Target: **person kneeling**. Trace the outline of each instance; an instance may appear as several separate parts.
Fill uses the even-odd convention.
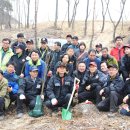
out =
[[[41,90],[42,82],[40,78],[38,78],[38,71],[37,67],[33,66],[30,69],[30,76],[24,78],[20,85],[19,84],[20,88],[18,92],[17,103],[17,117],[15,118],[21,118],[23,115],[23,102],[25,99],[25,103],[28,104],[29,104],[29,109],[32,110],[35,106],[36,100],[36,96],[41,94]]]
[[[53,75],[49,81],[47,85],[46,93],[47,95],[47,99],[45,103],[45,105],[49,108],[54,112],[58,112],[58,107],[62,107],[67,108],[68,103],[70,98],[73,87],[73,81],[71,77],[66,74],[66,66],[61,62],[59,62],[58,66],[57,64],[56,75]]]
[[[122,91],[124,88],[124,83],[120,76],[119,77],[118,69],[117,65],[113,64],[108,66],[108,71],[109,75],[107,81],[104,85],[104,88],[99,91],[101,92],[99,92],[101,96],[105,97],[105,99],[100,102],[97,106],[97,107],[99,110],[100,111],[110,111],[110,114],[109,112],[108,117],[112,117],[116,115],[115,114],[118,110],[118,106],[122,103],[123,95]]]

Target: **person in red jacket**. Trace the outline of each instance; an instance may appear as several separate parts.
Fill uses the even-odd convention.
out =
[[[124,55],[123,41],[123,38],[121,36],[117,36],[114,41],[115,41],[115,45],[117,45],[113,48],[112,49],[110,52],[110,55],[114,57],[115,57],[118,62],[119,68],[119,73],[121,73],[120,68],[121,63],[121,59]]]

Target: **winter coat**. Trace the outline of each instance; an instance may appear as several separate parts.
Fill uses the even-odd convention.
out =
[[[87,67],[88,69],[89,67],[90,62],[95,62],[97,65],[98,70],[100,70],[100,66],[101,60],[99,58],[95,58],[94,61],[91,61],[89,58],[90,57],[85,58],[84,61]]]
[[[71,44],[72,43],[66,43],[62,46],[61,50],[62,54],[66,53],[66,51]]]
[[[32,66],[36,66],[38,68],[38,76],[39,78],[43,78],[44,77],[45,67],[46,65],[44,61],[40,59],[37,61],[36,65],[33,63],[32,59],[29,60],[29,61],[25,63],[25,77],[29,76],[30,74],[29,75],[30,69]]]
[[[82,86],[80,91],[79,89],[79,92],[82,92],[86,90],[86,86],[90,85],[91,86],[91,90],[93,90],[97,87],[95,86],[101,86],[102,87],[105,83],[107,79],[107,76],[105,74],[98,70],[96,70],[96,71],[93,75],[93,76],[90,75],[90,71],[87,71],[84,76],[82,83],[83,88]]]
[[[2,48],[0,48],[0,69],[3,71],[7,70],[6,69],[6,65],[9,61],[11,57],[12,57],[14,53],[13,53],[11,48],[10,47],[8,51],[4,52]],[[3,52],[4,54],[3,60],[2,58]]]
[[[52,52],[51,50],[48,46],[46,49],[38,48],[37,50],[38,50],[40,58],[45,62],[46,62],[46,64],[49,64],[50,61],[51,59],[50,60],[47,58],[50,57]],[[49,61],[48,60],[49,60]]]
[[[26,56],[24,52],[22,55],[18,56],[18,54],[13,55],[9,61],[9,63],[15,63],[16,64],[15,69],[16,73],[18,76],[22,73],[24,72],[24,68],[26,60]]]
[[[124,55],[124,50],[123,46],[120,50],[118,47],[114,47],[110,52],[110,55],[116,58],[117,62],[118,60],[119,62]]]
[[[77,58],[77,62],[83,61],[88,55],[89,54],[85,51],[81,52],[79,49],[78,52],[77,50],[75,54]]]
[[[106,94],[108,94],[112,91],[115,91],[120,94],[123,94],[124,86],[124,82],[118,74],[114,79],[111,79],[111,77],[109,75],[107,81],[106,82],[103,87],[104,87],[104,90]]]
[[[128,95],[130,99],[130,79],[129,79],[126,81],[125,82],[123,93],[124,96]]]
[[[107,63],[107,65],[113,64],[116,64],[118,67],[118,62],[117,61],[113,56],[107,55],[107,57],[105,59],[102,55],[101,60],[102,61]]]
[[[59,99],[60,97],[60,99],[64,98],[67,94],[72,92],[73,86],[73,80],[70,76],[66,75],[62,78],[61,78],[57,75],[53,75],[49,81],[47,85],[46,91],[47,97],[47,98],[51,99],[50,100],[54,98]],[[62,80],[63,78],[63,82],[62,84]]]
[[[1,81],[0,79],[0,97],[3,97],[5,100],[5,107],[6,109],[9,105],[10,101],[9,95],[7,91],[8,83],[7,79],[3,78],[2,79]]]
[[[13,94],[17,94],[18,92],[19,87],[18,83],[18,79],[19,79],[17,75],[15,73],[11,73],[11,74],[6,71],[5,71],[3,75],[8,81],[8,86],[11,87],[12,87],[12,92]]]
[[[129,77],[130,69],[130,57],[127,56],[129,55],[124,55],[121,60],[121,69],[124,80],[127,80],[125,79]]]
[[[32,80],[30,76],[26,77],[25,77],[20,84],[20,87],[18,92],[19,96],[20,94],[24,94],[25,96],[36,97],[36,96],[41,94],[41,89],[42,83],[41,79],[37,77],[35,80],[35,82]]]
[[[52,59],[50,63],[50,69],[53,73],[54,75],[54,69],[57,62],[60,61],[61,55],[61,51],[53,51],[51,55],[52,55],[52,58],[50,59]]]

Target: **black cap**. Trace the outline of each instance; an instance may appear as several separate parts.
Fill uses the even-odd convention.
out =
[[[15,48],[19,48],[23,50],[25,50],[25,49],[24,45],[20,44],[19,43],[16,47],[15,45]]]
[[[118,66],[115,64],[111,64],[107,66],[109,67],[107,68],[114,68],[118,69]]]
[[[57,65],[57,68],[61,67],[65,67],[66,69],[66,66],[63,62],[59,61]]]
[[[61,43],[60,42],[56,42],[53,44],[57,44],[56,45],[61,47]]]
[[[33,44],[34,43],[32,39],[29,39],[25,42],[28,43],[32,43]]]
[[[22,37],[24,37],[24,34],[22,33],[18,33],[17,36],[17,38]]]
[[[41,43],[48,43],[48,42],[47,38],[42,38],[41,41]]]
[[[73,36],[72,39],[78,40],[78,37],[77,36]]]

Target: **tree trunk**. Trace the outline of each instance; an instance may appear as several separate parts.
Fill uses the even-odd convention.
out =
[[[95,10],[96,0],[94,0],[93,15],[92,26],[92,34],[90,44],[90,48],[92,48],[92,46],[94,35],[94,31],[95,27],[94,29],[95,16]]]
[[[54,27],[57,28],[57,24],[58,16],[58,0],[56,0],[56,7],[55,18]]]
[[[89,0],[87,0],[87,4],[86,13],[85,25],[84,32],[84,36],[88,35],[87,34],[87,27],[88,17],[89,13],[88,15],[89,4]]]
[[[27,28],[29,28],[29,23],[30,11],[30,0],[27,0]]]

